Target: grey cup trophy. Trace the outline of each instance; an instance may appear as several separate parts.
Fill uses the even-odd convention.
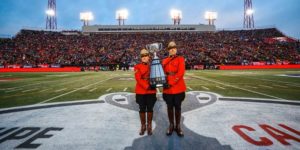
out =
[[[151,63],[150,74],[150,84],[152,87],[156,87],[156,88],[165,86],[167,83],[165,74],[161,64],[160,60],[157,55],[156,53],[162,49],[162,43],[154,43],[150,44],[147,44],[146,47],[150,52],[154,54],[154,55],[153,59]]]

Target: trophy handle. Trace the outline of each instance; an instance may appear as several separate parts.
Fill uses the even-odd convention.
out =
[[[158,43],[159,47],[158,45],[160,51],[161,49],[162,51],[163,45],[162,47],[162,43]]]

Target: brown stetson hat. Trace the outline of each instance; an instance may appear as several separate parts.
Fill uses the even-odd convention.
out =
[[[149,54],[148,50],[144,49],[142,49],[140,53],[141,58],[143,56],[148,56]]]
[[[169,42],[167,49],[169,50],[173,48],[176,48],[177,47],[175,42],[174,41],[170,41],[172,42]]]

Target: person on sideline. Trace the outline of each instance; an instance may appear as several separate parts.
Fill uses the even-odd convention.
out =
[[[149,82],[150,72],[150,57],[149,53],[146,49],[142,49],[140,53],[141,61],[142,62],[134,66],[135,75],[136,83],[135,91],[136,95],[136,102],[138,103],[139,107],[139,112],[141,124],[140,135],[144,135],[144,134],[146,130],[146,112],[147,114],[147,133],[148,135],[152,135],[152,128],[153,108],[157,100],[156,95],[156,90],[155,88],[150,86]]]
[[[166,75],[168,84],[163,90],[163,98],[167,105],[167,111],[169,122],[169,127],[166,133],[169,137],[170,136],[174,130],[178,133],[176,134],[181,137],[184,136],[183,132],[180,125],[181,115],[181,105],[185,97],[186,86],[183,78],[185,71],[185,61],[184,57],[180,56],[177,55],[177,50],[176,43],[172,41],[172,42],[169,43],[167,48],[169,52],[169,56],[162,61],[163,68]],[[175,111],[175,117],[176,125],[174,128],[174,109]]]

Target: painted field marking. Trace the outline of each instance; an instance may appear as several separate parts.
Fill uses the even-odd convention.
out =
[[[281,81],[268,79],[264,79],[252,77],[246,77],[244,78],[256,79],[261,80],[274,82],[281,83],[291,84],[295,84],[295,85],[300,87],[300,84],[297,84],[290,82]]]
[[[56,92],[58,92],[66,90],[68,88],[64,88],[60,89],[55,91]]]
[[[273,86],[284,88],[287,88],[287,86],[277,85],[274,84]]]
[[[272,88],[274,87],[264,85],[260,85],[259,86],[268,88]]]
[[[92,92],[96,90],[98,88],[94,88],[90,90],[88,91],[91,92]]]
[[[105,91],[108,92],[112,90],[112,88],[110,88]]]
[[[45,82],[41,82],[39,83],[29,84],[21,86],[15,87],[11,87],[6,89],[15,89],[28,86],[41,84]]]
[[[13,92],[20,90],[22,90],[22,88],[18,89],[14,89],[6,91],[4,92],[8,93]]]
[[[204,86],[200,86],[204,89],[208,90],[210,89]]]
[[[225,90],[226,88],[219,86],[215,86],[218,88]]]
[[[288,86],[299,87],[300,87],[300,86],[299,86],[295,84],[288,84]]]
[[[199,79],[208,81],[220,84],[222,85],[231,87],[242,90],[253,93],[269,97],[279,99],[284,100],[286,100],[275,96],[274,96],[259,92],[258,92],[251,90],[247,89],[232,85],[217,81],[205,78],[203,77],[193,76],[191,77],[197,78]]]
[[[190,90],[194,90],[190,87],[186,87]]]
[[[268,81],[280,83],[290,84],[291,86],[300,87],[300,84],[289,82],[274,80],[268,79],[264,79],[253,77],[249,77],[241,76],[244,78],[255,79],[259,80]],[[218,73],[213,73],[209,72],[211,73],[204,72],[203,73],[212,74],[216,74]]]
[[[126,89],[125,87],[123,91],[125,91],[129,88],[126,87]]]
[[[22,93],[23,93],[36,90],[38,88],[33,88],[35,89],[30,89],[22,91]]]
[[[64,79],[62,80],[57,80],[49,81],[45,81],[37,83],[29,84],[21,86],[14,87],[6,88],[7,90],[19,88],[30,86],[42,84],[47,83],[55,82],[59,82],[62,83],[58,85],[63,85],[71,83],[74,83],[74,81],[69,81],[69,79]],[[79,81],[85,80],[85,78],[79,80],[75,80],[78,82]]]
[[[246,85],[246,87],[257,89],[257,87],[253,86]]]
[[[85,89],[89,89],[87,88],[73,88],[76,89],[83,89],[81,90]]]
[[[49,90],[51,89],[46,89],[39,91],[40,92],[44,92]]]
[[[66,93],[53,97],[38,103],[36,104],[42,104],[58,98],[64,96],[75,92],[81,89],[83,89],[97,84],[107,81],[111,79],[114,79],[112,78],[114,77],[103,80],[99,81],[95,83],[90,84],[78,89],[70,91]]]

